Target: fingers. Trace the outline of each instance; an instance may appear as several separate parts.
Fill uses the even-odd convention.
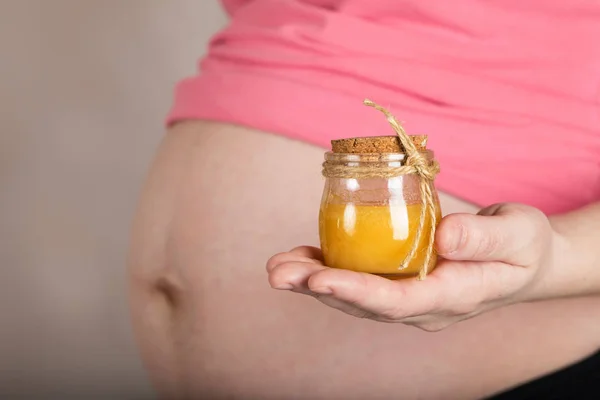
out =
[[[439,303],[439,292],[432,283],[436,280],[430,276],[426,281],[417,281],[413,279],[404,281],[393,281],[373,275],[344,270],[328,268],[313,262],[303,262],[293,261],[279,264],[273,267],[269,274],[269,283],[274,289],[290,290],[315,297],[325,304],[354,316],[371,318],[390,322],[399,320],[406,317],[428,313]]]
[[[322,265],[323,263],[321,250],[317,248],[308,246],[301,246],[293,249],[288,252],[280,253],[275,255],[268,260],[266,267],[268,272],[270,272],[278,265],[288,262],[306,262],[310,263],[313,262]]]
[[[353,316],[361,318],[369,318],[373,316],[362,310],[332,296],[320,294],[309,289],[308,282],[311,276],[327,268],[314,262],[302,262],[292,261],[290,262],[284,262],[271,266],[269,273],[269,283],[274,289],[287,290],[311,296],[317,299],[327,306],[341,311]],[[286,256],[282,256],[278,259],[283,260]]]
[[[322,263],[324,261],[321,249],[316,247],[308,246],[298,246],[291,250],[290,249],[290,253],[295,254],[313,259],[318,261]]]
[[[381,310],[386,308],[386,305],[391,304],[397,296],[390,296],[383,293],[373,296],[372,290],[381,291],[381,287],[371,284],[365,284],[364,279],[368,282],[372,279],[380,280],[379,284],[385,287],[392,281],[372,275],[343,270],[333,269],[311,262],[290,261],[273,266],[269,274],[269,283],[274,289],[288,290],[312,296],[326,305],[356,317],[383,320],[387,317],[379,316]],[[395,305],[385,315],[391,317],[396,316]],[[390,292],[392,292],[392,287],[387,287]],[[334,288],[335,292],[330,288]]]
[[[441,312],[470,312],[469,306],[482,298],[480,293],[483,287],[480,274],[474,264],[467,267],[460,263],[445,262],[452,265],[451,269],[441,264],[424,282],[413,279],[393,281],[375,275],[338,269],[329,268],[304,255],[315,255],[314,250],[307,248],[298,248],[293,252],[277,254],[268,261],[269,283],[274,289],[289,290],[315,297],[327,305],[352,315],[391,322],[399,322],[403,319],[426,314]]]
[[[278,264],[272,265],[269,271],[269,283],[273,289],[288,290],[292,290],[306,294],[310,294],[307,283],[309,278],[314,274],[326,268],[322,265],[310,259],[306,259],[310,261],[299,261],[295,260],[289,261],[284,261]]]
[[[496,261],[502,261],[517,265],[525,265],[537,255],[538,248],[534,245],[541,240],[546,232],[547,218],[538,210],[531,207],[509,204],[493,205],[481,211],[479,215],[463,214],[457,214],[449,215],[441,221],[436,233],[436,244],[438,252],[442,257],[452,260]]]
[[[400,281],[393,281],[370,274],[334,269],[325,269],[312,275],[308,281],[308,288],[311,292],[329,296],[361,310],[367,314],[375,316],[380,320],[391,322],[399,322],[403,319],[413,316],[426,314],[439,310],[444,303],[444,298],[448,292],[435,276],[431,274],[426,281],[418,281],[414,278]]]
[[[498,262],[463,262],[444,260],[438,266],[425,280],[408,279],[393,281],[373,275],[333,269],[324,269],[313,274],[308,280],[308,288],[311,292],[329,296],[360,309],[382,321],[393,322],[405,322],[416,316],[435,315],[449,317],[472,315],[487,304],[499,304],[510,298],[514,291],[519,290],[528,280],[526,269],[515,267]]]
[[[276,289],[289,290],[314,297],[326,305],[357,317],[372,319],[385,322],[401,322],[418,326],[427,330],[439,330],[453,321],[464,319],[477,314],[490,305],[502,302],[527,282],[526,269],[497,262],[467,262],[443,260],[424,282],[413,279],[393,281],[374,275],[325,267],[311,259],[304,261],[296,261],[297,255],[292,261],[275,262],[269,273],[269,284]],[[290,254],[284,253],[276,257],[286,261]]]

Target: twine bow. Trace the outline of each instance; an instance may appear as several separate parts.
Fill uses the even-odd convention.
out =
[[[427,245],[425,261],[419,273],[418,279],[421,280],[425,279],[431,259],[434,255],[434,243],[437,221],[433,188],[433,182],[440,169],[438,161],[429,162],[418,150],[403,128],[388,110],[378,105],[369,99],[365,99],[363,103],[378,110],[384,114],[397,135],[406,153],[407,157],[405,165],[413,168],[415,173],[420,176],[420,188],[422,205],[419,222],[413,245],[409,253],[401,264],[399,270],[406,269],[414,257],[419,246],[427,215],[428,213],[432,223],[429,238]]]

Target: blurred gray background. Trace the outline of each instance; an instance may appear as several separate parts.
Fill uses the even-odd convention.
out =
[[[129,326],[125,274],[125,259],[130,221],[145,171],[162,134],[164,117],[170,105],[175,82],[193,72],[211,34],[227,21],[217,0],[0,0],[0,397],[70,398],[95,392],[99,398],[148,398],[152,393],[137,356]]]

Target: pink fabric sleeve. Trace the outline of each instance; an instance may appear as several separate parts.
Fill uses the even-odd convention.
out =
[[[328,148],[331,139],[354,136],[392,134],[391,129],[379,113],[361,104],[365,96],[391,109],[411,134],[429,134],[429,142],[443,168],[436,182],[438,189],[481,205],[510,200],[534,205],[549,213],[566,211],[600,199],[600,46],[600,2],[562,2],[506,0],[419,1],[383,0],[375,2],[356,0],[225,0],[224,4],[231,17],[231,24],[212,38],[207,56],[201,61],[198,75],[182,81],[176,88],[175,100],[167,122],[189,119],[205,119],[240,124]]]

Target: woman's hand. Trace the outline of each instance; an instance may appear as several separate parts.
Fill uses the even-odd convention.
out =
[[[495,308],[519,302],[541,300],[548,296],[545,279],[557,262],[558,247],[566,246],[565,239],[553,230],[546,216],[538,209],[516,204],[501,204],[488,207],[477,214],[455,214],[447,216],[441,221],[436,234],[436,247],[441,258],[436,269],[423,281],[411,279],[393,281],[369,274],[329,268],[324,265],[320,250],[312,247],[301,247],[274,256],[266,263],[272,288],[310,295],[327,305],[354,316],[385,322],[398,322],[415,326],[428,331],[437,331],[457,322]]]

